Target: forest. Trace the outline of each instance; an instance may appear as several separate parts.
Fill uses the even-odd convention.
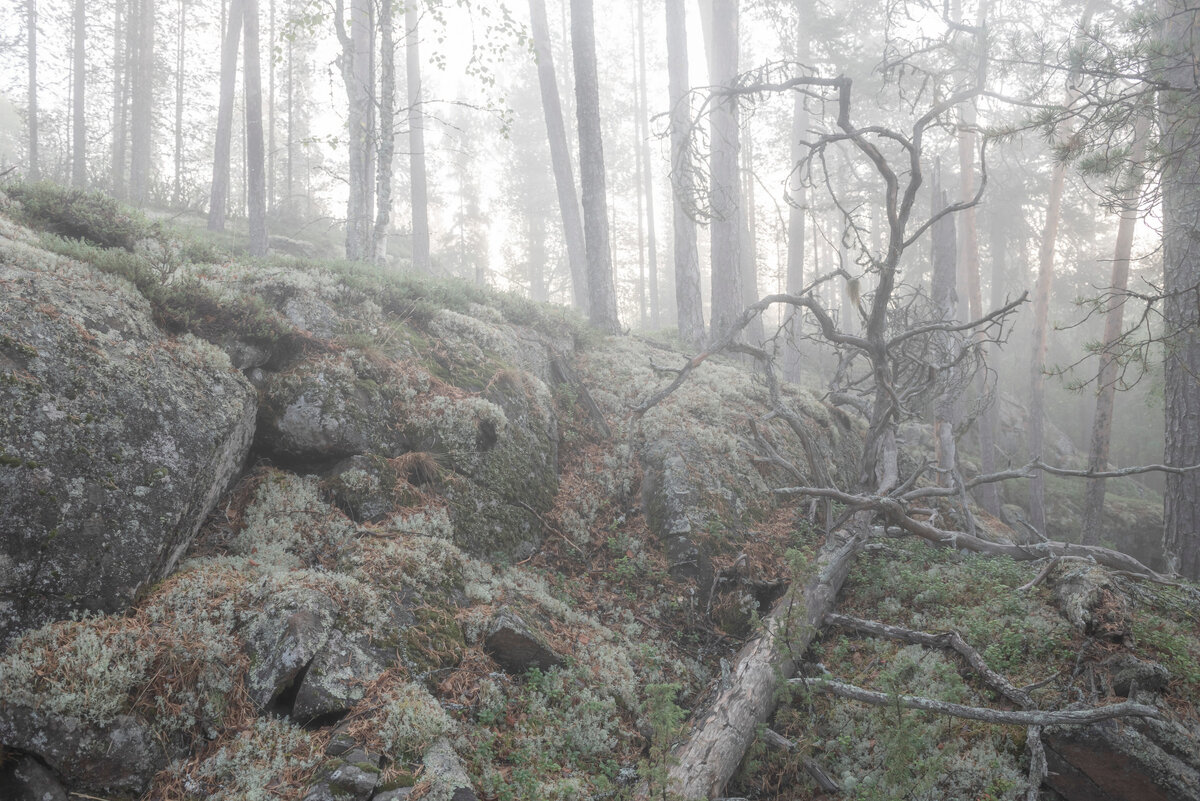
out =
[[[0,286],[0,736],[0,797],[377,799],[704,798],[1200,799],[1200,253],[1200,0],[892,0],[20,0],[0,8]]]

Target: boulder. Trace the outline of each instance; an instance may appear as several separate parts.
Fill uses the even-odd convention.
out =
[[[508,609],[501,609],[492,620],[484,640],[485,649],[508,673],[521,674],[534,666],[544,671],[563,663],[562,657],[549,648],[538,634],[532,630],[520,616]]]
[[[22,755],[0,765],[0,797],[13,801],[67,801],[68,797],[67,792],[51,771],[33,757]]]
[[[304,725],[324,719],[342,716],[363,697],[363,688],[381,675],[386,668],[378,653],[365,642],[360,642],[335,629],[305,671],[290,714],[294,720]]]
[[[1200,767],[1194,747],[1190,756],[1172,752],[1171,746],[1164,748],[1150,729],[1146,731],[1127,721],[1109,720],[1087,726],[1046,728],[1043,737],[1050,772],[1046,783],[1068,801],[1200,801]]]
[[[128,607],[142,588],[168,575],[225,489],[241,469],[255,432],[256,393],[217,348],[188,336],[169,338],[153,325],[149,304],[126,282],[30,248],[28,259],[15,259],[11,245],[0,254],[0,409],[0,495],[6,502],[0,522],[0,645],[24,629],[79,611],[118,612]]]
[[[361,376],[350,358],[340,355],[303,362],[285,372],[268,374],[263,393],[263,402],[259,411],[260,441],[264,449],[280,457],[308,462],[337,459],[370,452],[394,457],[406,449],[395,431],[394,388],[382,386],[374,377]]]
[[[476,801],[477,798],[462,760],[454,750],[447,738],[441,736],[432,744],[423,757],[424,771],[422,785],[428,782],[428,791],[420,796],[427,801]]]
[[[134,717],[121,715],[102,725],[0,700],[0,740],[6,747],[34,753],[60,777],[66,786],[81,791],[140,794],[148,788],[153,776],[168,763],[168,754],[148,726]]]
[[[371,799],[380,777],[380,757],[369,753],[359,748],[354,748],[333,759],[327,764],[314,784],[304,797],[304,801],[367,801]]]
[[[251,661],[248,689],[251,699],[259,708],[264,710],[281,703],[286,707],[283,711],[290,709],[291,698],[283,698],[288,690],[296,689],[297,681],[329,639],[337,610],[333,601],[318,590],[297,586],[288,592],[267,599],[266,608],[254,612],[243,635]]]

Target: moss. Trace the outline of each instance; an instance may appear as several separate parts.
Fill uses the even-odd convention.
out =
[[[112,248],[117,247],[132,251],[138,241],[155,235],[159,230],[141,214],[124,206],[110,196],[97,192],[65,188],[49,182],[12,184],[4,189],[10,198],[20,203],[20,218],[27,224],[67,238],[80,239],[101,247]]]
[[[422,674],[457,666],[468,648],[461,627],[449,611],[432,607],[422,607],[414,610],[415,623],[403,631],[401,638],[405,648],[405,653],[418,672]]]

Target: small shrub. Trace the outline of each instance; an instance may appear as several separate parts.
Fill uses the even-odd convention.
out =
[[[80,239],[101,247],[133,250],[138,241],[155,236],[157,227],[140,214],[125,207],[112,197],[96,192],[65,188],[48,182],[15,184],[6,189],[7,195],[21,204],[23,222],[66,238]]]

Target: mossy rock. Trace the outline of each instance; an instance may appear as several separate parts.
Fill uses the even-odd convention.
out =
[[[461,661],[468,647],[461,626],[449,611],[433,607],[420,607],[413,610],[415,622],[400,633],[405,652],[412,666],[421,674],[456,667]]]

